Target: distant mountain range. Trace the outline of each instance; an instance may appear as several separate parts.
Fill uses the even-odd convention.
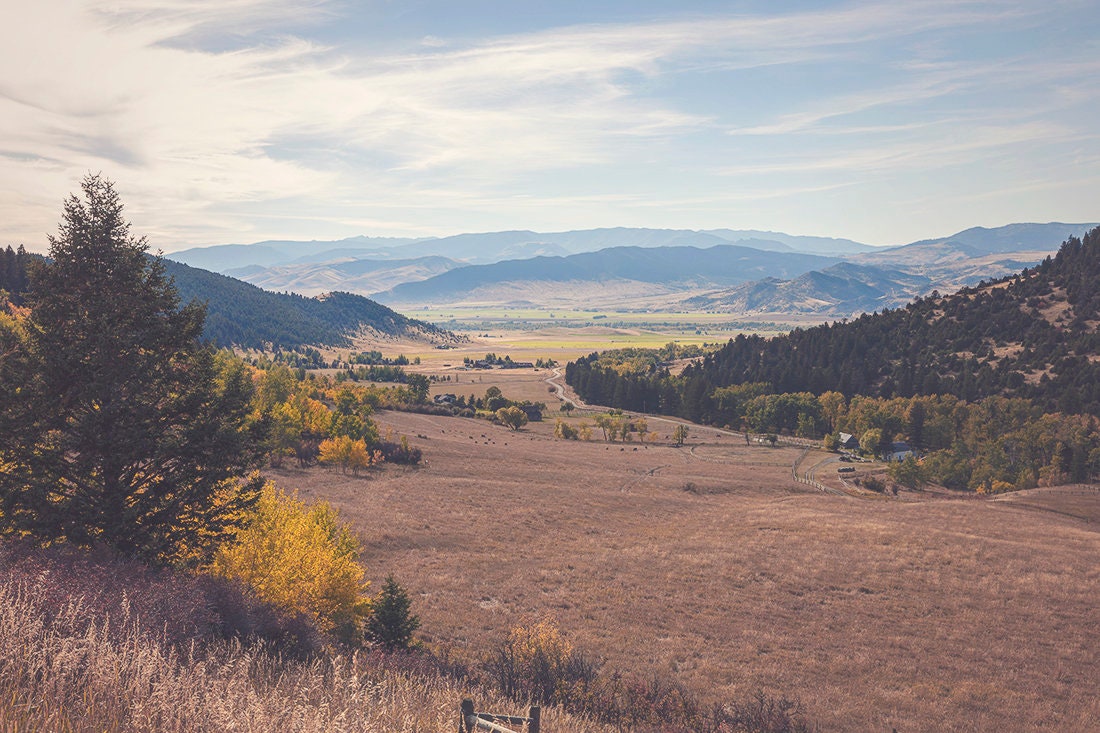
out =
[[[615,247],[646,247],[691,246],[701,248],[733,243],[771,251],[790,251],[826,255],[848,255],[874,251],[874,247],[844,239],[792,235],[754,230],[716,230],[708,231],[620,228],[608,228],[552,233],[517,231],[460,234],[448,237],[417,239],[358,237],[328,241],[266,241],[248,245],[234,244],[193,248],[167,254],[167,258],[196,267],[226,274],[231,270],[253,266],[267,268],[314,264],[351,259],[407,260],[429,256],[441,256],[467,264],[488,264],[511,259],[525,259],[540,256],[564,256]]]
[[[915,293],[929,292],[932,288],[932,279],[900,270],[866,266],[845,262],[824,269],[807,272],[789,281],[770,277],[717,293],[695,296],[681,301],[684,309],[694,311],[726,311],[742,313],[765,312],[773,313],[851,315],[887,307],[898,307],[910,301]]]
[[[317,263],[294,264],[265,267],[254,265],[226,270],[224,274],[272,291],[289,291],[308,296],[337,291],[343,291],[368,294],[384,291],[404,283],[421,281],[462,266],[459,262],[445,257],[431,255],[412,259],[394,260],[362,259],[340,259]]]
[[[392,305],[461,303],[486,305],[560,307],[581,302],[593,307],[656,310],[708,310],[744,313],[801,313],[829,317],[843,317],[885,307],[896,307],[935,290],[946,292],[1018,271],[1041,260],[1069,236],[1079,236],[1095,225],[1052,223],[969,229],[951,236],[892,247],[874,247],[849,240],[789,235],[777,232],[720,229],[703,231],[615,228],[553,233],[510,231],[416,240],[360,237],[336,241],[291,242],[279,241],[199,248],[166,255],[171,259],[229,274],[271,290],[313,295],[339,290],[365,294]]]
[[[839,261],[835,258],[791,252],[768,252],[753,248],[724,244],[702,249],[692,246],[642,248],[638,247],[612,247],[593,252],[560,257],[540,257],[458,268],[421,282],[407,283],[375,296],[381,301],[397,303],[443,303],[457,301],[493,300],[502,284],[526,283],[532,295],[536,286],[545,289],[571,283],[593,290],[610,285],[622,290],[624,284],[631,284],[643,292],[652,287],[662,288],[666,292],[733,285],[760,278],[793,276],[817,267],[826,267]]]

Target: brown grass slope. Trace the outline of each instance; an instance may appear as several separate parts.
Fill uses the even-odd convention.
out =
[[[218,732],[414,732],[455,730],[460,699],[473,695],[489,710],[522,714],[521,706],[438,673],[431,665],[372,654],[325,654],[297,660],[280,654],[270,644],[217,640],[208,626],[213,619],[197,580],[153,571],[122,561],[48,554],[20,554],[0,551],[0,731],[45,733]],[[544,711],[545,730],[592,733],[607,730],[549,708]]]
[[[800,699],[807,716],[827,730],[1085,730],[1100,720],[1100,654],[1094,639],[1100,616],[1095,600],[1100,581],[1100,496],[1095,487],[1074,488],[1073,516],[1001,502],[912,495],[904,500],[864,500],[813,493],[790,480],[796,449],[759,447],[695,426],[685,448],[555,441],[551,422],[530,425],[518,434],[480,421],[391,413],[382,419],[424,450],[428,465],[418,469],[392,469],[366,480],[318,470],[277,475],[279,483],[334,502],[359,530],[374,565],[400,569],[432,641],[473,655],[489,648],[520,618],[549,613],[584,646],[618,669],[672,677],[720,703],[758,689]],[[651,421],[665,435],[670,425]],[[1052,491],[1042,501],[1058,504]]]

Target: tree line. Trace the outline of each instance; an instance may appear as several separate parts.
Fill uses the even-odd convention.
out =
[[[881,448],[903,438],[932,454],[924,462],[926,478],[959,488],[1022,487],[1090,478],[1100,473],[1096,419],[1100,414],[1100,342],[1100,228],[1064,242],[1057,254],[1029,270],[944,297],[934,293],[901,309],[865,315],[852,321],[828,324],[769,339],[742,334],[673,375],[663,354],[615,351],[591,354],[567,365],[566,380],[585,401],[620,409],[676,415],[700,423],[818,438],[844,430]],[[872,422],[844,415],[852,404],[863,406],[853,414],[865,414],[867,405],[877,405]],[[909,420],[913,416],[927,416],[938,429],[925,434],[922,419]]]

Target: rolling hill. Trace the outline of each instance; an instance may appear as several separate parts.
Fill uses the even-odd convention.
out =
[[[204,335],[219,345],[252,348],[278,347],[290,350],[304,346],[345,345],[356,333],[371,332],[393,336],[419,337],[440,342],[454,340],[454,335],[433,325],[409,318],[365,297],[339,292],[320,297],[309,298],[298,295],[272,293],[232,278],[170,261],[164,261],[166,272],[174,281],[182,302],[196,300],[207,303],[207,315]]]

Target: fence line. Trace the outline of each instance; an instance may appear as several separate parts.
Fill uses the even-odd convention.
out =
[[[821,483],[813,479],[799,475],[798,470],[802,462],[806,457],[812,448],[807,446],[800,455],[794,462],[792,466],[792,476],[795,481],[802,484],[811,486],[825,493],[836,494],[844,494],[844,492],[828,487]]]
[[[459,733],[472,733],[479,730],[494,733],[518,733],[514,730],[497,723],[506,723],[511,726],[526,726],[528,733],[540,733],[541,713],[541,706],[534,705],[530,707],[528,716],[517,716],[496,714],[484,712],[475,712],[473,700],[464,698],[460,706],[460,712]]]

